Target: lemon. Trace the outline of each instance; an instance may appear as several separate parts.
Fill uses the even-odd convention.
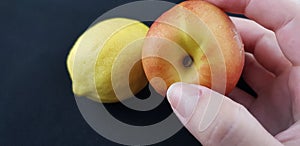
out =
[[[124,18],[113,18],[98,23],[90,28],[79,37],[70,52],[67,58],[67,66],[72,82],[73,93],[77,96],[83,96],[98,102],[108,103],[115,102],[129,98],[140,91],[146,86],[147,82],[142,66],[141,59],[141,52],[144,39],[148,30],[147,26],[140,22],[135,20]]]

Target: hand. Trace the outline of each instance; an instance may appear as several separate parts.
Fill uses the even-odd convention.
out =
[[[244,146],[255,145],[300,145],[300,10],[300,0],[206,0],[228,12],[243,14],[252,20],[236,18],[232,18],[245,44],[245,65],[243,75],[244,79],[258,95],[256,98],[237,88],[229,94],[229,98],[215,92],[202,86],[180,83],[173,84],[169,89],[167,95],[169,101],[174,111],[180,120],[191,133],[204,145],[240,145]],[[222,101],[221,104],[210,104],[211,100]]]

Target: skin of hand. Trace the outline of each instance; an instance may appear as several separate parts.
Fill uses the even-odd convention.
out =
[[[258,145],[300,145],[300,0],[205,0],[216,5],[225,11],[239,14],[243,14],[250,19],[231,18],[236,26],[240,34],[245,45],[245,65],[242,76],[249,86],[257,93],[257,97],[254,97],[240,89],[236,88],[227,97],[217,93],[203,86],[181,83],[174,83],[168,90],[167,97],[175,114],[188,130],[204,145],[239,145],[243,146]],[[210,104],[209,102],[216,99],[223,102],[220,104]]]

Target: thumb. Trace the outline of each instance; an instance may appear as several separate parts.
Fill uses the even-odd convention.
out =
[[[279,141],[277,140],[261,126],[261,124],[241,105],[233,101],[227,97],[202,86],[182,83],[175,83],[168,89],[167,96],[175,114],[188,130],[204,145],[239,145],[243,146],[258,145],[273,145],[271,146],[281,145]]]

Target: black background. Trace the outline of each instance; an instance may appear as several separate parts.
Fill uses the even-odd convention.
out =
[[[67,72],[65,63],[67,54],[79,35],[84,32],[91,23],[99,16],[105,12],[117,6],[130,2],[129,0],[21,0],[13,0],[9,1],[1,1],[0,8],[1,21],[0,68],[0,145],[119,145],[102,137],[89,127],[81,115],[78,109],[73,95],[71,89],[71,82]],[[186,129],[182,129],[180,132],[158,145],[199,145],[199,143],[188,133]],[[170,108],[166,101],[156,111],[148,113],[146,119],[160,119],[166,115],[157,114],[164,110],[169,114]],[[118,114],[118,110],[122,110],[126,115],[126,109],[118,104],[109,105],[109,109]],[[127,111],[127,115],[120,118],[130,121],[140,114]],[[142,121],[136,122],[136,124],[144,122]],[[173,2],[178,3],[179,1],[174,0]]]

